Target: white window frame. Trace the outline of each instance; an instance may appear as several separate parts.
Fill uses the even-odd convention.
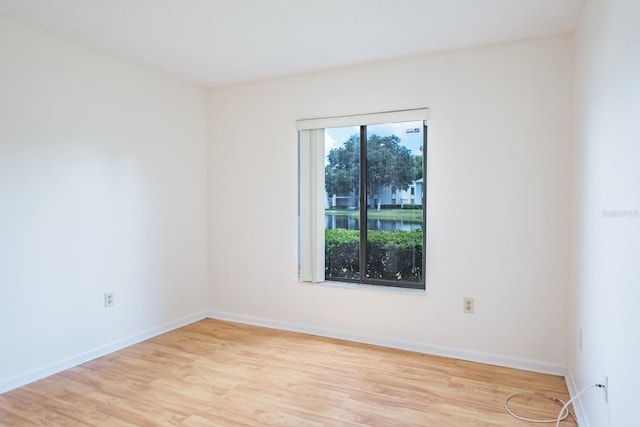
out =
[[[426,108],[413,109],[364,114],[297,120],[296,125],[298,132],[299,157],[299,280],[305,282],[325,282],[324,270],[325,266],[324,216],[325,200],[324,165],[325,160],[324,143],[324,128],[371,125],[398,122],[423,121],[425,125],[430,115],[430,110]]]

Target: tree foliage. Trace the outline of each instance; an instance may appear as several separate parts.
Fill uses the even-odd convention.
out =
[[[378,195],[378,203],[381,203],[380,193],[384,187],[390,187],[392,192],[402,189],[407,189],[408,187],[415,178],[415,169],[410,150],[400,143],[400,138],[395,135],[382,137],[374,134],[368,137],[367,146],[367,178],[366,187],[369,203],[373,203]]]
[[[422,178],[423,178],[423,156],[421,155],[417,155],[413,156],[414,161],[415,173],[415,178],[416,180]]]
[[[373,133],[368,138],[366,147],[367,155],[366,193],[369,206],[377,199],[381,204],[381,191],[386,187],[390,187],[392,192],[399,190],[406,190],[413,181],[421,177],[422,173],[422,156],[413,156],[408,148],[402,145],[400,138],[395,135],[381,137]],[[346,195],[354,192],[357,201],[359,197],[360,185],[360,139],[358,135],[352,135],[344,144],[331,150],[327,156],[328,162],[325,168],[325,188],[328,194]]]
[[[328,163],[325,167],[325,187],[327,194],[346,195],[354,191],[357,201],[359,196],[360,176],[359,160],[360,154],[360,139],[358,135],[352,135],[342,146],[331,149],[327,157]]]

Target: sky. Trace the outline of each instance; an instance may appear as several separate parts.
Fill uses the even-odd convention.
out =
[[[423,142],[423,126],[422,121],[412,122],[392,123],[367,126],[368,135],[375,134],[382,136],[396,135],[400,138],[401,144],[410,149],[413,155],[421,155],[420,148]],[[328,154],[331,149],[336,147],[348,140],[351,135],[359,134],[359,126],[331,128],[325,129],[325,153]],[[420,131],[416,133],[407,133],[407,130],[413,130],[417,128]]]

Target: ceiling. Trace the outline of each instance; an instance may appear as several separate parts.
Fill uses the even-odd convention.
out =
[[[0,0],[0,14],[65,36],[86,45],[177,76],[185,80],[205,86],[228,85],[356,64],[507,41],[540,37],[574,31],[586,0]]]

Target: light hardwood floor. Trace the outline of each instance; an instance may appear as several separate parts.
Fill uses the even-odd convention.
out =
[[[198,322],[6,393],[0,396],[0,425],[93,426],[261,426],[266,425],[289,426],[524,426],[529,424],[512,418],[504,409],[504,399],[513,392],[531,390],[566,399],[568,395],[564,378],[373,346],[209,319]],[[560,407],[547,400],[523,396],[512,401],[513,408],[530,417],[554,417]],[[569,416],[561,426],[576,425]]]

